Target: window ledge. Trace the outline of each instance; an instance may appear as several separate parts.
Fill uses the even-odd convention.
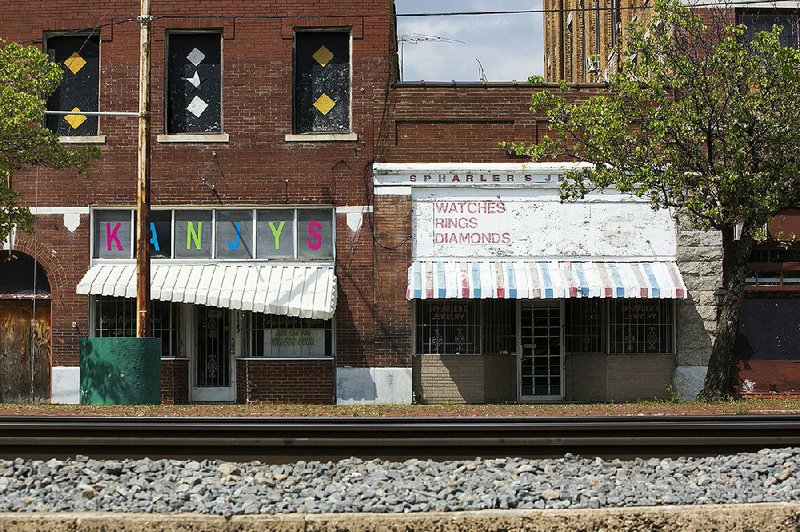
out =
[[[307,134],[289,134],[285,135],[285,142],[353,142],[358,140],[358,135],[355,133],[336,133],[322,134],[311,133]]]
[[[333,362],[335,359],[331,356],[326,356],[322,357],[241,357],[237,358],[237,361],[264,362],[308,362],[312,361],[319,362],[328,361]]]
[[[157,136],[157,143],[229,143],[229,134],[225,133],[219,134],[162,134]]]
[[[60,143],[65,144],[106,144],[106,135],[93,135],[91,136],[59,136],[58,139]]]

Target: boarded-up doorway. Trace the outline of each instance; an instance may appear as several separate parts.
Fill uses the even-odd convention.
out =
[[[43,269],[29,256],[16,252],[1,251],[0,256],[0,402],[44,402],[50,398],[51,343],[51,314],[50,287]]]

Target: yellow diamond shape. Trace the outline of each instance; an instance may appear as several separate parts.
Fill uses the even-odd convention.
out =
[[[323,93],[313,104],[316,109],[320,111],[323,115],[327,115],[335,106],[336,102],[331,99],[326,93]]]
[[[324,68],[334,57],[334,55],[326,46],[322,45],[317,52],[314,53],[312,57]]]
[[[64,61],[65,66],[74,74],[76,74],[88,63],[75,51],[71,56]]]
[[[71,114],[64,117],[64,118],[74,130],[82,125],[87,119],[86,115],[78,114]],[[73,113],[80,112],[79,108],[76,107],[71,110]]]

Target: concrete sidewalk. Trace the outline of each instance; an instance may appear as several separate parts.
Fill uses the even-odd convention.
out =
[[[342,532],[346,531],[369,532],[461,531],[488,532],[513,531],[571,532],[592,531],[673,531],[677,530],[700,531],[800,531],[800,502],[795,503],[688,506],[670,506],[639,508],[616,508],[592,510],[523,510],[404,514],[357,514],[242,516],[230,518],[189,514],[111,514],[93,513],[71,514],[0,514],[0,532],[62,531],[79,532],[143,531],[218,532],[280,531],[295,532]]]

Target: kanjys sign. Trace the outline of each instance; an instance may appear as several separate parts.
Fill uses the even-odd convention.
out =
[[[270,259],[331,260],[334,254],[333,211],[328,208],[313,208],[303,209],[283,208],[279,209],[231,209],[155,210],[151,212],[150,233],[150,250],[153,258],[192,259],[222,259],[235,260]],[[121,210],[95,209],[93,213],[93,257],[99,259],[131,259],[134,255],[134,210]]]

